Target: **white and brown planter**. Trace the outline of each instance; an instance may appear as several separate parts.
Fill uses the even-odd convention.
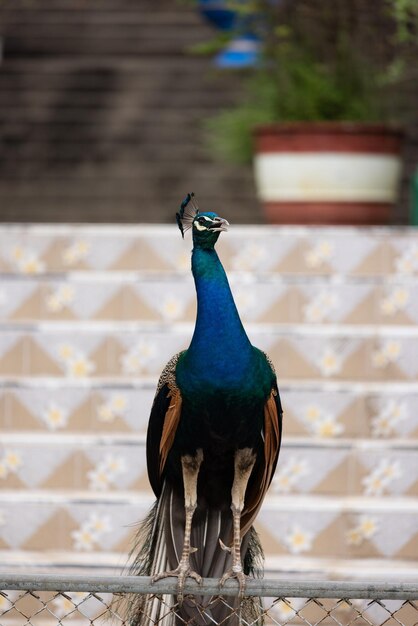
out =
[[[397,198],[401,172],[401,152],[403,132],[399,129],[375,124],[330,123],[291,123],[262,126],[255,130],[255,176],[258,193],[263,205],[267,221],[273,223],[360,224],[383,224],[388,222],[392,206]]]

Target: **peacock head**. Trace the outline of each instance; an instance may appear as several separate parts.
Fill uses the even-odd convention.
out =
[[[176,214],[177,222],[183,237],[185,231],[191,228],[192,232],[194,246],[207,249],[213,248],[219,236],[220,232],[226,231],[229,224],[227,220],[220,217],[214,212],[200,212],[194,199],[194,194],[192,193],[186,196],[185,200],[181,203],[180,211]]]

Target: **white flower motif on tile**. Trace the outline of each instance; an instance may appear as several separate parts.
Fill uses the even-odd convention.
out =
[[[128,400],[126,396],[121,394],[113,394],[110,399],[110,406],[115,414],[119,416],[123,415],[128,407]]]
[[[363,495],[378,496],[383,494],[385,489],[387,485],[387,480],[376,472],[372,472],[366,476],[362,479],[362,483],[364,488]]]
[[[80,352],[71,357],[66,363],[66,372],[68,376],[76,378],[82,378],[87,377],[95,371],[96,367],[94,363],[85,355]]]
[[[82,551],[93,551],[97,539],[93,532],[90,529],[82,527],[71,532],[71,536],[73,540],[73,545],[75,550]]]
[[[121,360],[122,370],[124,374],[129,375],[134,375],[139,373],[143,365],[141,360],[139,356],[134,349],[126,353],[121,356]]]
[[[32,250],[26,249],[19,245],[13,247],[11,254],[11,258],[17,269],[20,273],[30,275],[35,275],[44,271],[45,265]]]
[[[319,255],[315,249],[310,249],[305,255],[305,262],[308,268],[313,269],[315,269],[319,267],[323,262]]]
[[[43,272],[45,268],[45,264],[38,258],[34,255],[30,255],[23,258],[18,264],[18,268],[22,274],[29,275],[34,275],[39,274]]]
[[[59,359],[65,361],[67,361],[71,359],[75,356],[76,351],[74,347],[69,344],[60,344],[58,347],[57,354]]]
[[[404,250],[400,256],[395,259],[395,266],[397,273],[409,275],[413,273],[418,270],[418,247],[416,244],[412,244]]]
[[[311,424],[317,421],[321,416],[321,408],[316,405],[310,405],[305,409],[304,416],[304,420],[309,424]]]
[[[305,255],[305,262],[307,266],[312,269],[316,269],[322,266],[326,262],[330,260],[333,256],[334,252],[334,244],[327,240],[321,240],[313,247],[309,249]]]
[[[380,309],[383,314],[387,316],[388,316],[392,315],[396,313],[396,307],[393,301],[388,297],[383,299],[382,299],[380,303]]]
[[[318,242],[317,247],[318,252],[323,259],[329,259],[333,257],[335,247],[333,243],[327,240],[322,240]]]
[[[318,420],[312,424],[312,430],[314,434],[320,437],[326,438],[330,438],[337,437],[343,433],[345,429],[343,424],[339,423],[334,416],[329,415],[325,415]]]
[[[103,534],[110,532],[112,528],[109,516],[101,516],[94,513],[91,513],[86,521],[77,529],[71,532],[71,536],[73,540],[74,549],[81,551],[91,551],[100,546],[100,542]]]
[[[389,362],[395,362],[401,354],[401,345],[399,341],[393,340],[388,340],[383,346],[383,351]]]
[[[288,532],[284,537],[284,541],[289,550],[293,554],[299,554],[304,552],[308,552],[312,548],[313,535],[308,531],[303,529],[297,525],[294,525]]]
[[[104,403],[104,404],[99,405],[97,409],[97,416],[98,420],[104,423],[110,423],[114,421],[116,417],[116,413],[112,410],[112,408],[108,403]]]
[[[405,309],[408,303],[410,296],[409,290],[404,287],[396,287],[390,294],[381,301],[380,307],[383,314],[388,316]]]
[[[19,245],[15,245],[12,249],[11,254],[11,258],[16,262],[20,262],[26,255],[26,253],[23,247]]]
[[[343,433],[345,429],[344,425],[337,421],[337,417],[324,411],[319,405],[309,405],[304,409],[303,420],[309,431],[316,436],[327,438],[337,437]]]
[[[380,437],[387,437],[393,435],[396,431],[396,427],[399,422],[409,418],[407,404],[391,400],[382,408],[378,414],[372,417],[371,422],[371,431],[373,436]]]
[[[89,594],[85,592],[66,592],[64,597],[61,593],[55,597],[51,603],[53,607],[53,613],[60,619],[64,618],[71,619],[74,617],[80,617],[77,607],[87,598]]]
[[[96,368],[95,364],[84,354],[69,344],[61,344],[58,348],[58,357],[64,364],[67,376],[71,376],[75,378],[83,378],[90,375]]]
[[[279,469],[274,476],[271,488],[274,493],[288,493],[292,490],[293,484],[291,477],[286,473],[280,470]]]
[[[387,459],[381,459],[378,465],[368,474],[362,480],[365,495],[379,496],[383,494],[391,482],[402,476],[402,470],[399,461],[392,461],[386,458]]]
[[[389,363],[393,363],[397,361],[402,351],[402,347],[400,342],[396,340],[388,340],[381,345],[380,349],[379,349],[372,353],[372,363],[375,368],[382,368],[386,367]]]
[[[174,295],[167,295],[163,300],[160,306],[160,311],[163,317],[168,320],[174,320],[179,318],[183,314],[184,308],[183,303],[181,299]]]
[[[281,464],[280,468],[274,477],[272,487],[274,492],[279,493],[288,493],[297,486],[300,481],[300,479],[310,473],[310,467],[306,459],[293,457],[290,457],[286,462]]]
[[[261,261],[265,258],[266,252],[265,248],[257,243],[254,242],[247,245],[240,250],[237,255],[234,256],[232,260],[232,268],[239,271],[250,271],[257,267]]]
[[[23,464],[23,460],[21,455],[17,451],[13,450],[5,450],[3,459],[2,460],[5,465],[10,472],[16,473]]]
[[[354,527],[350,528],[346,533],[346,541],[348,545],[358,546],[362,544],[365,539],[369,539],[373,537],[379,529],[379,525],[377,519],[368,515],[363,515],[358,518],[357,523]]]
[[[241,314],[244,314],[252,310],[257,303],[254,293],[247,289],[241,289],[243,288],[235,290],[234,296],[235,302]]]
[[[122,369],[125,374],[138,374],[141,370],[143,368],[147,366],[156,354],[156,349],[155,345],[148,341],[142,340],[135,346],[122,355],[121,360]]]
[[[63,306],[61,302],[57,296],[56,293],[52,293],[47,296],[46,301],[46,307],[48,311],[54,313],[62,311],[64,307]]]
[[[283,620],[286,624],[290,620],[294,618],[296,614],[296,610],[292,607],[292,602],[286,598],[275,601],[269,610],[269,615],[274,619],[280,620],[280,624]]]
[[[60,312],[70,305],[74,300],[75,291],[73,287],[69,285],[62,285],[54,291],[47,296],[46,301],[46,306],[49,312]]]
[[[7,478],[9,474],[9,470],[4,461],[5,460],[0,460],[0,480],[3,479],[3,480]]]
[[[338,306],[338,300],[336,295],[332,292],[322,291],[313,298],[304,308],[304,317],[307,322],[320,322],[325,320]]]
[[[102,467],[105,467],[114,480],[114,478],[121,474],[126,473],[127,469],[127,464],[125,458],[120,456],[116,456],[109,454],[104,459],[101,464]]]
[[[364,541],[364,537],[361,531],[358,526],[357,526],[348,530],[345,535],[347,545],[357,546],[361,545]]]
[[[286,468],[289,473],[289,475],[293,477],[297,481],[304,476],[310,473],[311,469],[309,464],[306,459],[294,457],[290,457],[286,465]]]
[[[342,362],[341,358],[330,346],[324,350],[317,363],[319,369],[323,376],[329,377],[341,372]]]
[[[376,519],[367,515],[363,515],[359,517],[358,523],[358,527],[365,538],[370,538],[375,535],[379,528],[379,525]]]
[[[68,421],[68,411],[52,402],[51,402],[41,415],[42,419],[49,429],[54,430],[65,427]]]
[[[372,364],[376,369],[380,369],[385,367],[388,365],[388,361],[387,357],[383,351],[379,350],[378,350],[372,353]]]
[[[125,473],[127,470],[127,466],[125,458],[112,455],[107,455],[104,459],[97,464],[94,469],[89,471],[87,475],[89,482],[89,488],[95,490],[104,491],[108,489],[112,486],[117,486],[117,480],[119,475]]]
[[[176,261],[176,266],[179,271],[185,271],[190,269],[191,264],[191,260],[190,253],[184,252],[182,252],[177,256]]]
[[[99,515],[95,513],[91,513],[85,523],[85,527],[90,529],[95,533],[97,537],[101,536],[102,534],[110,532],[112,529],[111,519],[110,516],[104,515]]]
[[[91,470],[87,473],[87,477],[89,482],[89,489],[96,491],[105,491],[109,489],[111,485],[111,480],[108,472],[104,468],[98,467]]]
[[[83,260],[88,256],[90,249],[90,245],[87,241],[83,240],[76,241],[66,248],[64,250],[62,254],[62,259],[64,264],[70,266],[74,265]]]
[[[388,459],[381,459],[381,460],[377,467],[375,471],[388,481],[392,481],[396,479],[401,477],[403,473],[399,461],[391,461]]]

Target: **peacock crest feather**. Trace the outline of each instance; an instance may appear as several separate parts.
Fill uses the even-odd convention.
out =
[[[179,211],[176,214],[176,220],[181,233],[184,239],[184,233],[192,227],[194,219],[199,213],[198,205],[195,199],[195,194],[192,192],[187,194],[187,195],[181,203]]]

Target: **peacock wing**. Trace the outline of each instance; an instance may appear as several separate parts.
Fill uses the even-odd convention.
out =
[[[146,447],[148,476],[152,488],[156,496],[159,497],[163,484],[163,473],[168,454],[173,444],[175,435],[180,418],[182,401],[180,392],[176,383],[175,370],[179,359],[183,352],[181,352],[172,357],[163,370],[158,383],[156,393],[151,410],[148,426]]]
[[[263,429],[264,449],[260,453],[247,490],[245,507],[241,519],[241,535],[244,536],[246,532],[250,529],[258,513],[274,474],[279,454],[281,442],[282,424],[282,417],[283,413],[277,384],[275,383],[267,400],[264,405],[264,424]]]

